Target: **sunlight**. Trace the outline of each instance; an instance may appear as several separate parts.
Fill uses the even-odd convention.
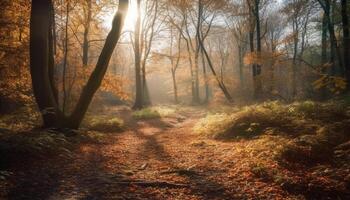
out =
[[[124,31],[133,31],[135,27],[135,25],[137,18],[138,14],[137,13],[137,9],[136,2],[133,0],[131,0],[129,6],[128,13],[125,20]],[[115,10],[108,13],[107,14],[104,18],[104,25],[105,25],[107,29],[108,27],[110,30],[113,19],[113,18],[115,14]]]

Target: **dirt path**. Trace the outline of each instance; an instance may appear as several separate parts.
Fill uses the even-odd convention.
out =
[[[16,176],[16,180],[21,180],[9,193],[10,199],[182,199],[297,199],[297,197],[286,193],[278,185],[255,178],[250,171],[249,164],[245,159],[245,155],[236,150],[250,142],[224,143],[206,139],[192,132],[192,128],[196,121],[205,114],[196,108],[174,117],[154,120],[146,120],[136,121],[131,118],[129,111],[118,112],[127,122],[129,129],[121,133],[108,133],[101,143],[91,144],[82,144],[77,151],[72,154],[70,158],[56,158],[36,163],[32,169]]]

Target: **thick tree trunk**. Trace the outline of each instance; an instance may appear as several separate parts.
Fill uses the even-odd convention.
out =
[[[44,127],[48,127],[55,126],[57,119],[55,114],[58,109],[57,104],[54,93],[53,94],[52,81],[53,75],[52,68],[49,69],[49,65],[52,66],[52,58],[50,54],[52,51],[51,43],[49,40],[52,33],[52,18],[51,16],[52,4],[51,0],[32,0],[32,4],[30,24],[30,71],[31,73],[33,90],[36,101],[42,115]]]
[[[350,90],[350,31],[348,13],[347,4],[348,0],[343,0],[341,1],[342,7],[342,16],[343,34],[343,53],[345,69],[345,76],[347,80],[348,84],[348,90]]]
[[[62,111],[64,114],[66,110],[67,102],[68,98],[66,88],[66,76],[68,60],[69,42],[68,34],[69,18],[70,3],[68,2],[67,3],[66,8],[66,12],[65,31],[65,37],[63,47],[64,45],[64,53],[63,64],[62,81],[63,99],[62,107]]]
[[[260,58],[261,55],[261,34],[260,21],[260,17],[259,8],[260,0],[255,0],[255,6],[254,10],[256,23],[256,29],[257,53]],[[255,83],[255,91],[254,93],[255,99],[259,99],[262,98],[262,82],[261,71],[262,67],[260,64],[256,64],[254,81]]]
[[[135,75],[136,89],[135,102],[133,108],[136,109],[142,109],[143,105],[142,79],[141,72],[141,63],[140,46],[140,42],[141,22],[141,10],[140,6],[141,0],[137,0],[137,5],[138,15],[136,23],[135,32],[135,45],[134,49],[135,59]]]
[[[143,97],[142,98],[143,102],[143,106],[148,107],[146,106],[150,106],[152,105],[149,93],[149,89],[147,83],[147,79],[146,72],[145,68],[142,68],[142,93]]]
[[[326,64],[327,62],[327,27],[328,27],[327,23],[327,19],[325,15],[324,15],[322,19],[322,31],[321,48],[321,54],[322,64]]]
[[[194,103],[200,103],[199,84],[199,62],[200,46],[200,42],[202,41],[199,41],[201,37],[200,37],[202,25],[202,17],[203,7],[202,0],[199,0],[198,3],[198,15],[196,27],[196,40],[195,59],[195,65],[194,72],[195,84],[194,99]]]
[[[334,25],[331,19],[332,19],[331,14],[331,4],[330,0],[326,0],[325,2],[324,0],[324,5],[322,2],[321,4],[324,10],[324,11],[327,21],[328,30],[330,38],[331,50],[330,57],[330,61],[333,65],[331,70],[331,74],[334,75],[343,70],[343,62],[339,46],[337,42],[337,39],[335,34]],[[339,66],[337,67],[335,61],[336,63],[336,57],[338,58],[338,62]]]

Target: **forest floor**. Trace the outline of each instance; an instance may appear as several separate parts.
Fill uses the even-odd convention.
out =
[[[94,135],[99,140],[93,141],[79,141],[69,153],[44,156],[28,161],[24,158],[7,167],[6,171],[1,171],[0,182],[0,199],[138,199],[284,199],[345,199],[349,197],[349,181],[344,183],[338,179],[344,179],[344,173],[334,178],[334,174],[330,175],[320,175],[315,172],[329,173],[334,168],[328,163],[311,167],[298,167],[290,168],[278,165],[272,158],[274,153],[267,147],[259,148],[265,139],[259,138],[228,141],[213,140],[205,136],[194,132],[193,128],[200,119],[206,116],[207,111],[199,107],[189,107],[166,117],[150,119],[135,119],[132,115],[132,111],[125,107],[114,107],[108,109],[107,115],[120,117],[124,120],[126,128],[122,131],[110,131],[99,132],[85,129],[81,131]],[[281,179],[290,181],[280,181],[275,179]]]

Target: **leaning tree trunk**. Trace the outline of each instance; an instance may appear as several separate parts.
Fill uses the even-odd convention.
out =
[[[74,111],[68,121],[68,127],[75,129],[79,127],[96,91],[97,91],[101,84],[108,67],[111,57],[120,37],[123,26],[126,13],[128,9],[128,0],[119,0],[119,7],[112,24],[112,29],[109,33],[106,39],[104,46],[100,55],[97,62],[96,66],[83,90],[76,107]]]

